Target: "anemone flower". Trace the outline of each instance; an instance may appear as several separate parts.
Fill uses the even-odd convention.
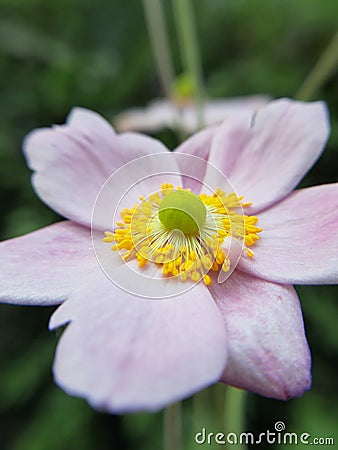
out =
[[[306,103],[283,99],[269,103],[254,114],[230,117],[221,125],[205,129],[191,137],[172,152],[155,139],[136,133],[116,134],[108,122],[93,112],[78,107],[72,111],[65,125],[35,130],[24,141],[24,152],[33,174],[33,187],[42,200],[67,220],[2,243],[0,251],[1,265],[1,301],[23,305],[61,305],[51,318],[50,329],[66,325],[57,348],[54,365],[55,380],[68,394],[85,397],[93,407],[116,413],[144,410],[154,411],[219,381],[269,397],[283,400],[299,396],[311,386],[310,354],[305,335],[299,300],[292,284],[334,284],[338,277],[338,183],[293,190],[320,155],[328,135],[328,120],[325,106],[322,102]]]
[[[113,122],[117,130],[121,132],[132,131],[157,132],[166,128],[173,129],[180,129],[186,133],[190,134],[198,130],[199,126],[196,110],[193,102],[188,100],[180,101],[176,101],[164,99],[157,99],[150,102],[145,108],[137,107],[131,108],[123,112],[116,116]],[[247,112],[252,114],[256,110],[268,102],[271,99],[265,95],[253,95],[251,96],[235,97],[231,98],[210,100],[206,102],[203,108],[203,121],[206,126],[218,124],[222,122],[228,117]]]

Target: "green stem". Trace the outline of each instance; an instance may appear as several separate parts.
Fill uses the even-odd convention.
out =
[[[207,427],[208,425],[207,420],[208,422],[210,407],[210,398],[208,389],[204,389],[194,395],[192,400],[193,408],[193,424],[195,431],[199,430],[203,427]]]
[[[163,414],[163,444],[164,450],[182,450],[182,412],[181,401],[173,404],[166,408]]]
[[[212,402],[214,406],[214,422],[217,427],[217,430],[222,430],[224,425],[224,397],[227,387],[225,384],[221,383],[216,383],[212,388]]]
[[[338,32],[332,40],[324,52],[321,56],[316,64],[295,95],[295,99],[300,100],[307,101],[312,99],[326,81],[337,68],[338,58]]]
[[[237,436],[238,442],[235,449],[246,449],[246,445],[239,443],[241,433],[243,433],[245,428],[245,407],[246,391],[238,389],[228,386],[227,388],[224,405],[224,434],[233,433]],[[227,444],[226,447],[230,448],[232,445]]]
[[[195,26],[194,15],[191,0],[172,0],[176,21],[177,31],[179,40],[184,71],[191,78],[193,85],[193,93],[196,106],[198,123],[199,127],[203,127],[203,107],[204,95],[203,82],[202,67],[197,40],[197,35]]]
[[[167,97],[170,98],[174,79],[174,71],[171,56],[167,31],[162,7],[161,0],[143,0],[143,5],[150,41],[156,64],[159,78],[164,92]]]

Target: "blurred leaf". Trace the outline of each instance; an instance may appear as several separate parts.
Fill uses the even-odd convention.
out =
[[[44,381],[46,377],[46,373],[50,373],[53,357],[53,339],[48,339],[45,341],[39,340],[35,342],[28,348],[26,352],[23,350],[18,357],[4,368],[0,374],[0,383],[4,388],[3,392],[0,398],[0,413],[11,407],[17,407],[21,404],[25,404],[31,397],[38,394],[39,387]]]
[[[68,399],[64,394],[53,386],[42,399],[36,412],[27,422],[20,427],[20,431],[17,435],[11,446],[11,450],[27,450],[31,449],[38,450],[56,450],[65,450],[78,448],[82,450],[92,450],[94,442],[89,435],[90,431],[89,424],[91,416],[90,408],[85,406],[81,400]]]

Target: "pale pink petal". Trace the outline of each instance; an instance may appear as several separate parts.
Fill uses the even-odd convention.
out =
[[[215,189],[221,187],[226,193],[234,192],[235,188],[231,185],[230,181],[220,169],[217,165],[210,163],[209,157],[214,137],[216,136],[219,129],[218,127],[209,127],[199,132],[184,142],[177,148],[173,154],[180,168],[184,188],[190,189],[197,194],[202,192],[211,196]]]
[[[197,194],[198,194],[201,188],[201,183],[204,179],[208,163],[202,164],[203,161],[208,161],[212,141],[218,129],[217,127],[208,127],[190,137],[175,149],[175,154],[182,154],[190,156],[192,158],[178,158],[178,161],[182,174],[190,173],[192,175],[183,177],[183,187],[188,188]],[[194,157],[196,162],[193,162]],[[200,162],[199,159],[203,160]]]
[[[93,242],[97,259],[105,275],[117,286],[130,294],[149,299],[161,299],[181,295],[186,291],[192,288],[195,283],[189,280],[183,284],[179,276],[169,278],[164,276],[162,272],[162,266],[150,261],[144,266],[140,268],[135,257],[125,261],[121,259],[124,252],[111,251],[111,245],[102,241],[103,234],[97,231],[92,233]]]
[[[114,124],[116,129],[123,132],[128,131],[141,131],[154,132],[168,128],[173,128],[175,124],[175,118],[177,121],[178,111],[174,103],[167,100],[159,99],[154,99],[146,108],[138,107],[132,108],[124,111],[114,118]]]
[[[309,350],[304,331],[302,316],[298,298],[296,293],[292,286],[273,284],[236,271],[223,285],[213,284],[210,288],[223,315],[227,330],[229,350],[227,365],[222,379],[225,383],[257,393],[265,396],[283,400],[300,395],[309,388],[311,381],[310,370],[311,362]]]
[[[205,125],[221,123],[228,118],[238,114],[253,113],[271,100],[271,97],[264,95],[251,95],[253,96],[231,97],[223,99],[215,99],[206,103],[205,110]]]
[[[322,151],[328,136],[329,128],[326,107],[322,102],[308,103],[297,102],[286,99],[273,101],[260,109],[250,122],[247,117],[228,119],[220,127],[213,140],[209,156],[209,161],[222,171],[229,179],[235,188],[238,195],[243,195],[245,200],[253,203],[252,212],[265,208],[287,195],[297,184],[318,158]],[[205,179],[207,183],[211,181],[218,182],[207,171]]]
[[[175,152],[184,153],[201,158],[208,161],[212,141],[216,133],[220,128],[216,126],[210,126],[196,133],[187,139],[178,146],[175,150]]]
[[[206,104],[206,113],[211,116],[207,123],[207,127],[191,136],[176,148],[174,152],[182,153],[208,161],[213,139],[219,130],[218,126],[210,126],[221,122],[234,116],[239,116],[242,123],[245,119],[250,123],[253,113],[260,107],[267,103],[269,97],[263,96],[250,96],[246,97],[231,98],[223,100],[214,100]],[[197,178],[202,181],[205,175],[206,166],[199,165],[199,170],[195,169]],[[181,164],[183,171],[191,169],[194,164],[183,159]],[[217,120],[211,120],[213,116],[218,116]],[[187,187],[194,189],[194,185],[189,186],[187,181]]]
[[[71,321],[62,336],[57,349],[53,375],[58,383],[68,394],[85,397],[93,407],[116,413],[120,413],[141,410],[157,410],[176,400],[189,396],[200,389],[217,381],[223,372],[226,359],[226,340],[224,322],[206,287],[201,285],[179,297],[163,300],[148,300],[132,296],[117,288],[103,277],[89,288],[80,292],[62,305],[52,317],[51,324],[53,328]]]
[[[166,128],[175,129],[180,129],[186,132],[191,133],[196,131],[200,128],[199,119],[196,106],[192,103],[180,104],[173,101],[159,99],[155,99],[143,108],[138,107],[127,110],[118,115],[113,122],[119,131],[142,131],[155,132]],[[204,126],[214,125],[220,123],[229,117],[239,114],[251,114],[269,101],[269,97],[264,95],[256,95],[252,96],[236,97],[231,98],[210,100],[206,102],[203,108],[203,122]]]
[[[167,151],[165,147],[157,140],[134,133],[129,133],[117,135],[107,121],[94,112],[79,108],[77,108],[71,112],[66,125],[36,130],[28,135],[24,142],[24,152],[27,158],[29,167],[34,170],[33,179],[34,188],[43,201],[60,214],[81,224],[90,225],[92,209],[100,189],[109,176],[118,168],[136,158],[147,155]]]
[[[338,183],[297,190],[277,205],[259,214],[259,224],[263,229],[260,240],[253,246],[254,258],[241,257],[239,268],[254,275],[276,282],[291,284],[338,284]]]
[[[0,243],[0,259],[1,263],[0,282],[0,301],[7,303],[30,305],[50,305],[60,303],[81,287],[85,286],[88,275],[100,270],[96,261],[91,241],[90,230],[69,222],[60,222],[17,238]]]
[[[70,112],[67,118],[67,123],[70,126],[79,133],[89,137],[89,136],[93,137],[96,141],[96,143],[105,146],[109,145],[109,141],[112,139],[112,135],[116,134],[114,129],[110,123],[99,114],[94,111],[81,107],[74,107]],[[54,127],[58,127],[56,124]],[[62,124],[61,127],[65,127]]]
[[[105,231],[110,230],[115,226],[116,221],[121,221],[120,212],[125,208],[131,209],[136,204],[141,203],[140,196],[147,198],[151,194],[161,191],[161,185],[165,183],[170,183],[174,186],[182,186],[182,181],[176,155],[171,152],[167,151],[160,153],[156,153],[135,159],[124,165],[110,176],[101,189],[97,198],[93,209],[92,224],[95,229],[100,229]]]
[[[251,117],[254,112],[267,103],[271,99],[267,96],[261,95],[255,96],[233,97],[223,99],[208,100],[205,104],[203,110],[203,125],[207,126],[219,124],[228,119],[237,115]],[[182,109],[182,115],[180,125],[183,129],[190,133],[192,133],[199,129],[199,118],[196,106],[190,104]]]

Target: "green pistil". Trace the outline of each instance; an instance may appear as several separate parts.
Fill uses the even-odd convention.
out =
[[[159,207],[158,216],[163,225],[169,230],[180,229],[185,235],[189,235],[198,233],[205,223],[206,217],[206,209],[201,199],[196,195],[188,191],[181,190],[177,190],[166,195]]]

